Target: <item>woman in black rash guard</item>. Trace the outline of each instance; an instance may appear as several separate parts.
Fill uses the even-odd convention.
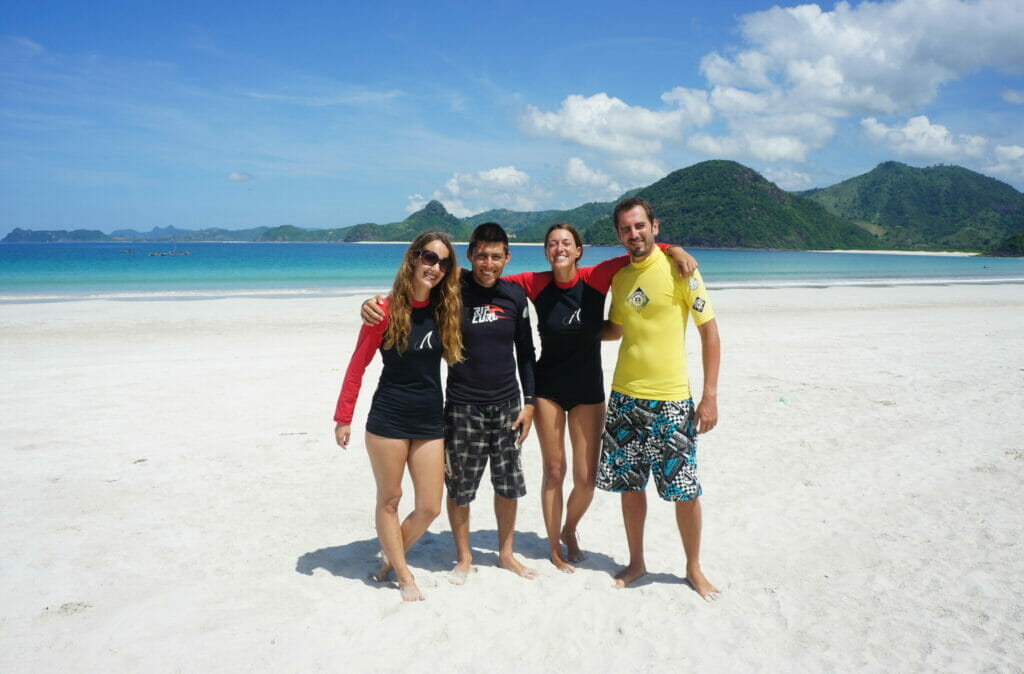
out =
[[[379,348],[384,365],[366,422],[365,442],[377,487],[375,518],[382,554],[382,565],[375,577],[383,582],[393,569],[404,601],[416,601],[424,599],[405,561],[405,551],[419,538],[440,512],[443,492],[444,436],[440,361],[442,357],[451,365],[463,359],[459,270],[451,243],[443,234],[430,232],[422,234],[406,250],[385,309],[385,319],[375,326],[362,326],[344,381],[335,410],[336,444],[346,449],[350,441],[352,418],[365,369]],[[413,510],[400,524],[397,511],[405,468],[408,467],[415,489]]]
[[[601,329],[604,323],[604,303],[614,274],[630,262],[627,254],[590,267],[577,268],[583,249],[578,232],[569,224],[557,223],[549,228],[545,237],[545,253],[552,271],[520,273],[503,278],[524,287],[536,310],[541,343],[541,355],[535,366],[535,410],[534,423],[543,456],[542,505],[552,564],[569,574],[575,570],[570,563],[583,560],[576,533],[577,525],[592,501],[597,463],[605,417],[605,392],[601,362]],[[658,243],[674,258],[681,274],[688,276],[697,266],[694,258],[678,247]],[[573,487],[565,506],[565,519],[563,527],[563,485],[567,469],[565,442],[566,428],[572,448]],[[567,546],[565,554],[559,541]]]

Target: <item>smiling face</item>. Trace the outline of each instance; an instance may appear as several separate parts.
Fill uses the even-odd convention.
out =
[[[635,261],[648,257],[654,246],[654,240],[658,233],[658,220],[650,220],[643,206],[637,205],[630,209],[619,213],[616,228],[617,237]]]
[[[545,255],[550,264],[553,271],[570,271],[574,270],[577,262],[582,254],[582,248],[578,245],[572,232],[566,229],[557,228],[550,231],[545,241]]]
[[[421,296],[429,295],[430,290],[444,278],[445,274],[442,270],[439,262],[428,265],[421,255],[413,261],[413,270],[412,283],[414,295]],[[433,240],[423,246],[423,250],[433,252],[440,259],[449,258],[451,252],[442,240]]]
[[[497,242],[479,242],[471,249],[467,251],[467,256],[471,264],[473,280],[483,287],[492,287],[500,277],[505,266],[511,257],[504,243]]]

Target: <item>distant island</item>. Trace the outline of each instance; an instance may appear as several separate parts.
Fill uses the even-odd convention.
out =
[[[673,172],[651,185],[625,193],[643,197],[653,204],[661,224],[661,239],[687,246],[768,249],[838,249],[961,250],[1020,256],[1024,226],[1024,195],[1009,185],[961,167],[942,165],[919,169],[889,160],[867,173],[826,188],[796,193],[784,191],[750,168],[733,161],[710,160]],[[306,229],[289,225],[235,230],[212,228],[197,230],[157,227],[146,233],[124,228],[108,235],[98,230],[32,230],[17,228],[4,237],[3,243],[111,241],[120,242],[309,242],[407,241],[426,230],[445,231],[455,240],[466,241],[477,223],[499,221],[515,242],[542,242],[546,229],[555,222],[567,222],[577,227],[588,244],[617,244],[609,216],[616,201],[587,203],[568,210],[525,211],[491,210],[462,219],[450,214],[439,201],[433,201],[401,222],[385,224],[365,223],[330,229]]]

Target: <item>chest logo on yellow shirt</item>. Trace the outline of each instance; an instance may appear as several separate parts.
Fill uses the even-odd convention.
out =
[[[639,286],[627,297],[627,303],[631,306],[638,312],[642,311],[650,301],[649,297],[644,292]]]

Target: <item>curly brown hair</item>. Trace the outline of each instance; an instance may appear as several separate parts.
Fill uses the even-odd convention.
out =
[[[408,347],[408,339],[411,328],[411,312],[412,280],[419,252],[428,244],[434,241],[441,241],[447,249],[452,265],[443,278],[430,290],[430,300],[436,325],[440,334],[445,359],[450,366],[465,359],[462,337],[461,322],[462,305],[461,296],[460,270],[453,246],[445,234],[438,232],[423,232],[408,247],[395,277],[390,296],[388,313],[389,317],[382,345],[385,349],[394,347],[401,355]]]

